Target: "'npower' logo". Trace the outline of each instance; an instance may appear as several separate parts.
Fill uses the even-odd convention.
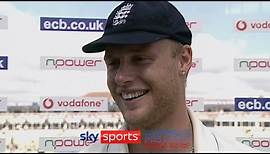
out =
[[[103,58],[99,57],[49,57],[44,56],[40,57],[40,65],[41,69],[46,69],[46,70],[50,69],[59,70],[85,70],[94,71],[106,70],[106,66],[104,61]]]
[[[78,137],[40,137],[39,140],[39,151],[42,152],[49,152],[47,153],[56,152],[73,153],[77,152],[76,153],[89,150],[90,149],[92,149],[94,151],[96,151],[97,143],[99,142],[87,140],[80,140],[80,138]]]
[[[40,110],[43,111],[108,111],[108,99],[105,97],[41,97],[40,102]]]
[[[266,31],[270,31],[270,21],[264,20],[244,20],[240,19],[235,22],[235,27],[236,31],[241,32],[255,32]]]
[[[235,58],[234,61],[234,70],[237,71],[270,71],[270,59],[268,58]]]

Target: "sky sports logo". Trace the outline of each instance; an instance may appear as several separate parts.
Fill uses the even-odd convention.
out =
[[[237,20],[235,23],[235,27],[236,31],[241,32],[262,32],[269,31],[270,29],[270,21],[265,20],[261,20],[256,19],[252,20]]]
[[[40,110],[43,111],[108,111],[108,98],[104,97],[41,97],[40,102]]]
[[[8,16],[0,15],[0,29],[8,29]]]
[[[99,139],[101,144],[138,144],[143,143],[144,148],[149,149],[155,150],[170,149],[174,151],[180,150],[184,148],[188,148],[190,144],[190,140],[192,140],[192,132],[189,130],[180,130],[182,131],[175,130],[171,130],[165,129],[167,130],[143,130],[142,132],[139,130],[101,130],[100,133],[89,132],[81,133],[80,136],[80,140],[85,141],[97,142]]]
[[[78,137],[40,137],[39,140],[39,151],[42,152],[48,152],[52,151],[57,152],[78,152],[89,149],[93,148],[94,150],[94,146],[99,142],[87,140],[80,140],[80,138]]]
[[[49,57],[43,56],[41,57],[40,58],[40,68],[46,70],[81,70],[98,71],[102,71],[106,70],[106,66],[104,61],[103,58],[99,57]]]
[[[235,98],[235,111],[270,111],[270,98]]]
[[[237,71],[270,71],[270,59],[268,58],[235,58],[234,61],[234,70]]]
[[[100,143],[105,144],[138,144],[142,142],[144,143],[163,142],[175,142],[175,143],[179,141],[190,141],[188,140],[192,138],[192,132],[189,130],[180,130],[182,131],[171,130],[165,129],[167,130],[145,130],[141,132],[140,130],[101,130],[100,133],[95,132],[91,131],[92,132],[86,131],[85,133],[81,133],[80,136],[80,140],[84,141],[88,141],[95,142],[99,140],[100,140]]]
[[[97,142],[99,139],[101,144],[137,144],[141,143],[141,132],[138,130],[101,130],[100,133],[92,133],[88,131],[80,134],[80,140],[85,141]]]
[[[106,23],[106,19],[80,18],[68,18],[50,17],[40,17],[40,30],[57,31],[82,31],[86,32],[93,31],[99,32],[100,31],[104,31],[104,30]]]
[[[138,130],[101,130],[100,133],[95,133],[87,131],[85,133],[81,133],[80,136],[80,140],[85,141],[97,142],[99,139],[101,144],[137,144],[141,143],[141,132]]]
[[[7,70],[8,68],[8,56],[0,56],[0,70]]]

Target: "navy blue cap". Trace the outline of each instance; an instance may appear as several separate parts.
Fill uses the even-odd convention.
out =
[[[166,1],[155,1],[157,2],[149,1],[125,1],[118,6],[112,11],[107,20],[105,28],[102,37],[83,46],[83,52],[88,53],[101,52],[105,50],[106,45],[113,44],[141,44],[150,43],[162,39],[167,38],[175,40],[180,43],[185,44],[191,45],[191,41],[192,35],[190,30],[187,26],[184,18],[180,12],[170,3]]]

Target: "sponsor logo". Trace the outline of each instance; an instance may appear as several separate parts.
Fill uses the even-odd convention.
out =
[[[113,26],[115,26],[119,25],[124,24],[126,23],[126,19],[128,16],[133,6],[134,5],[129,3],[121,7],[121,9],[117,11],[113,19]]]
[[[106,19],[96,19],[78,18],[68,18],[50,17],[40,17],[40,30],[55,31],[81,31],[85,32],[94,31],[98,32],[99,31],[104,31],[104,30],[106,23]]]
[[[239,31],[243,31],[246,30],[247,27],[247,23],[244,21],[242,20],[240,20],[236,22],[236,27]]]
[[[88,131],[84,132],[86,133],[81,133],[80,136],[80,140],[85,140],[95,142],[99,140],[98,136],[99,138],[99,133],[91,133]]]
[[[0,70],[7,70],[8,68],[8,56],[0,56]]]
[[[40,110],[43,111],[108,111],[108,99],[105,97],[41,97]]]
[[[7,111],[7,98],[5,97],[0,97],[0,111]]]
[[[239,58],[241,59],[236,58],[235,60],[234,58],[234,70],[237,71],[270,71],[270,59],[264,58],[255,58],[251,59],[245,58]]]
[[[107,143],[114,144],[137,144],[141,143],[141,132],[136,130],[130,131],[132,130],[102,130],[100,139],[101,143],[104,143],[109,144]]]
[[[270,138],[260,137],[251,137],[253,138],[247,137],[236,137],[236,140],[242,143],[243,144],[247,145],[258,150],[268,152],[270,151]]]
[[[186,106],[189,108],[193,111],[204,111],[204,107],[203,98],[187,98],[186,101]]]
[[[52,99],[48,98],[47,98],[43,100],[43,104],[44,108],[48,109],[52,108],[54,103]]]
[[[48,151],[67,152],[78,152],[89,148],[95,145],[96,142],[85,140],[84,141],[79,139],[78,137],[40,137],[39,140],[39,151]]]
[[[8,17],[3,15],[0,15],[0,29],[8,29]]]
[[[235,111],[270,111],[270,98],[235,98]]]
[[[106,70],[106,66],[104,61],[103,58],[97,57],[90,58],[86,57],[41,57],[40,60],[41,61],[40,64],[41,69],[45,69],[47,70],[51,69],[60,70],[86,70],[93,71]]]
[[[241,32],[254,32],[269,31],[270,29],[270,21],[258,19],[252,19],[246,20],[240,19],[242,20],[237,20],[235,23],[235,27],[236,31]]]

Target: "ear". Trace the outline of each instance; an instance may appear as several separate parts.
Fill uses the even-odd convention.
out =
[[[178,59],[179,57],[179,65],[180,65],[179,69],[179,73],[182,77],[183,75],[187,77],[188,74],[192,64],[192,48],[188,45],[183,45],[182,48],[182,52],[180,52]]]

